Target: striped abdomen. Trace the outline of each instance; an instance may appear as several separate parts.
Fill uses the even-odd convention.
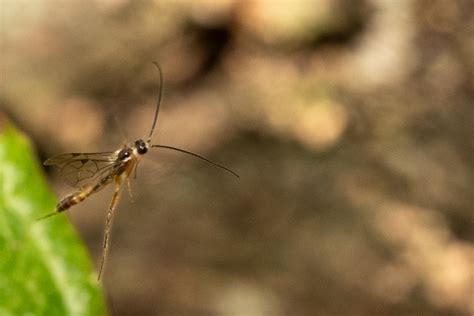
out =
[[[62,199],[56,206],[55,211],[58,212],[62,212],[67,210],[73,206],[80,203],[93,193],[97,192],[104,187],[111,181],[112,177],[110,175],[103,178],[96,184],[83,187],[82,189],[71,194]]]
[[[62,212],[67,210],[73,206],[81,202],[86,198],[92,193],[91,187],[87,187],[80,191],[77,191],[67,196],[57,203],[55,211],[58,212]]]

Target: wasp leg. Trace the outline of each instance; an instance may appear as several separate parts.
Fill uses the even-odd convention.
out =
[[[131,202],[134,203],[134,196],[133,191],[131,185],[130,178],[131,177],[127,176],[127,183],[128,191],[130,198]],[[133,168],[133,171],[131,171],[130,174],[133,172],[134,174],[134,179],[138,178],[137,177],[137,170],[139,161],[137,160],[135,164],[132,168]]]
[[[112,220],[113,213],[117,205],[118,200],[121,186],[121,182],[120,177],[115,177],[115,190],[112,197],[108,210],[106,220],[104,234],[103,247],[101,263],[100,268],[98,275],[98,279],[99,281],[105,264],[109,242],[110,235],[110,231]]]
[[[138,178],[137,177],[137,172],[139,161],[140,160],[137,160],[136,165],[134,167],[134,179]]]
[[[134,195],[132,190],[131,183],[129,178],[127,178],[127,186],[129,195],[132,203],[134,203]]]

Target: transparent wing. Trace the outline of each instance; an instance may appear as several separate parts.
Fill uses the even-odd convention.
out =
[[[44,165],[53,165],[58,167],[66,183],[73,187],[80,188],[95,181],[109,172],[112,172],[116,166],[122,163],[120,160],[117,160],[117,152],[102,152],[100,153],[71,153],[54,156],[48,159],[44,163]]]

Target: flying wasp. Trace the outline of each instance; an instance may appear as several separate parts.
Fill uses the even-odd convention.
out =
[[[152,148],[159,148],[177,151],[186,154],[190,155],[205,161],[227,172],[236,177],[240,176],[230,169],[196,153],[168,145],[152,144],[152,139],[154,134],[163,94],[163,73],[161,67],[157,62],[152,62],[158,70],[160,87],[154,116],[150,132],[146,140],[142,139],[136,140],[132,146],[126,145],[119,149],[113,152],[85,153],[75,153],[61,154],[50,158],[45,161],[43,165],[53,165],[59,167],[64,180],[73,187],[77,188],[77,191],[73,192],[62,199],[58,202],[53,212],[39,218],[41,220],[61,213],[80,203],[91,195],[98,192],[112,182],[115,188],[107,212],[104,233],[101,262],[98,275],[98,280],[101,277],[106,259],[109,243],[111,224],[111,220],[119,199],[121,186],[125,179],[130,190],[129,177],[136,169],[141,156],[145,154]]]

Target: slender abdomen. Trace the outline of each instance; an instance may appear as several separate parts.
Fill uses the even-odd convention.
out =
[[[73,193],[67,196],[57,203],[55,210],[57,212],[62,212],[67,210],[73,206],[81,202],[93,193],[100,191],[104,187],[111,181],[112,177],[110,174],[102,179],[94,185],[85,186],[80,190]]]
[[[77,191],[67,196],[57,203],[55,211],[58,212],[62,212],[67,210],[73,206],[81,202],[86,198],[92,193],[91,189],[88,187],[80,191]]]

